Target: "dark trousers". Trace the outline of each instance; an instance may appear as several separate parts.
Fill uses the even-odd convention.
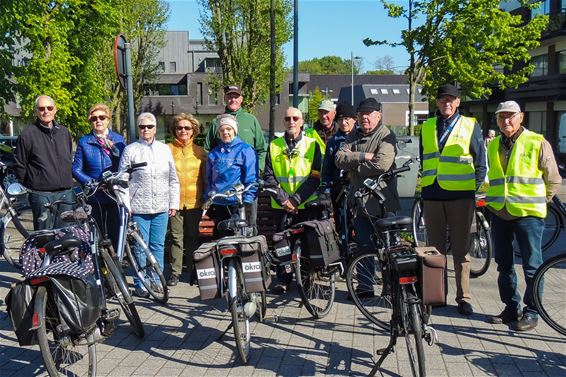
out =
[[[183,260],[187,260],[186,264],[192,279],[194,266],[193,259],[193,252],[199,247],[199,223],[201,219],[203,210],[199,208],[193,209],[185,209],[177,211],[177,214],[169,219],[169,225],[172,239],[171,246],[171,264],[172,274],[178,276],[182,274]]]
[[[58,213],[52,213],[49,209],[45,207],[45,204],[52,203],[58,200],[62,200],[68,203],[73,203],[75,200],[75,195],[71,189],[53,192],[41,191],[29,191],[28,198],[32,212],[33,218],[34,230],[40,230],[56,228],[63,226],[63,223],[59,220],[59,216],[62,212],[73,209],[73,205],[65,204],[60,204],[56,209]]]
[[[120,226],[120,221],[118,205],[114,202],[91,202],[92,210],[92,214],[97,223],[102,236],[109,238],[115,251],[117,250],[119,226]]]

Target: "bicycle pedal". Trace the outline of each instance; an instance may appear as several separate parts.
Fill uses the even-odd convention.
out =
[[[119,318],[120,314],[120,310],[118,309],[111,309],[107,311],[103,316],[104,319],[109,322],[113,321]]]
[[[425,324],[424,326],[424,330],[425,334],[424,335],[424,339],[426,340],[428,345],[431,346],[437,342],[438,342],[438,334],[436,330],[432,327]]]

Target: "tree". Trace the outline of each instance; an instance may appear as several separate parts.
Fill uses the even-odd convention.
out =
[[[376,60],[374,65],[377,71],[387,71],[394,72],[395,65],[394,60],[391,56],[387,55],[384,55],[384,56],[377,59]]]
[[[317,121],[318,117],[318,107],[321,101],[327,98],[322,93],[318,86],[314,90],[309,92],[308,112],[307,119],[308,123],[312,125]]]
[[[440,0],[424,1],[410,0],[408,9],[403,6],[382,1],[390,17],[407,19],[409,25],[408,29],[402,31],[402,41],[397,43],[367,38],[363,41],[367,45],[379,45],[404,46],[410,54],[410,65],[407,70],[411,94],[409,107],[412,135],[414,126],[413,107],[417,84],[422,84],[424,92],[433,99],[435,89],[443,83],[458,82],[466,95],[475,98],[485,97],[491,94],[493,87],[506,88],[514,88],[528,79],[528,75],[534,68],[528,64],[530,59],[529,50],[538,46],[541,33],[547,25],[547,17],[540,15],[527,22],[517,15],[501,10],[499,0]],[[420,26],[413,28],[412,21],[417,18],[424,20]],[[523,6],[532,7],[527,0],[520,0]]]
[[[221,77],[211,73],[210,82],[213,90],[217,90],[220,86],[232,84],[239,85],[244,93],[244,106],[252,111],[257,106],[265,102],[269,97],[270,52],[270,2],[259,0],[199,0],[200,12],[200,26],[207,48],[218,52],[222,73]],[[275,7],[276,81],[276,86],[279,87],[284,78],[282,45],[291,39],[290,0],[277,0],[273,2]]]
[[[299,71],[303,72],[307,72],[311,74],[351,74],[351,70],[352,68],[350,59],[346,59],[336,56],[325,56],[320,58],[315,58],[299,62]],[[359,74],[361,63],[361,59],[354,59],[354,73]]]
[[[392,70],[369,70],[365,72],[365,74],[370,75],[392,75],[396,73]]]

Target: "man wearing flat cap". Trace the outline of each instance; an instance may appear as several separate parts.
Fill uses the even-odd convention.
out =
[[[338,126],[335,121],[336,113],[335,107],[332,101],[328,99],[324,99],[319,105],[318,110],[318,120],[314,123],[312,127],[306,129],[305,134],[310,137],[315,139],[321,148],[321,151],[324,155],[327,141],[338,131]]]
[[[483,182],[486,174],[486,153],[480,126],[475,118],[463,116],[459,113],[460,97],[459,91],[455,86],[448,84],[439,87],[436,98],[437,113],[436,117],[428,119],[422,126],[421,134],[420,153],[422,167],[421,194],[423,201],[423,212],[429,244],[445,255],[447,251],[447,232],[453,255],[457,290],[456,295],[457,308],[459,313],[466,316],[473,315],[469,280],[470,264],[468,254],[471,227],[475,212],[475,193]]]
[[[224,101],[226,105],[224,114],[230,114],[236,117],[238,125],[238,137],[245,143],[249,145],[255,150],[257,159],[257,175],[259,176],[264,169],[267,150],[267,145],[261,125],[255,116],[247,112],[242,109],[243,96],[240,87],[235,85],[229,85],[224,87]],[[207,153],[211,151],[220,141],[218,137],[218,130],[216,118],[209,128],[204,144],[204,148]],[[257,199],[251,204],[251,213],[249,219],[250,225],[256,227],[257,213]]]
[[[358,127],[348,134],[344,143],[335,155],[335,162],[338,169],[342,169],[348,172],[351,188],[350,193],[352,201],[355,192],[363,186],[363,181],[367,178],[375,178],[381,174],[395,168],[396,142],[396,135],[382,124],[382,105],[374,98],[367,98],[360,103],[357,109],[357,115]],[[399,196],[398,198],[396,179],[391,179],[382,190],[386,199],[385,203],[386,213],[380,213],[381,207],[376,199],[372,196],[364,199],[367,211],[376,216],[383,217],[388,212],[395,212],[400,209]],[[356,242],[360,250],[370,249],[375,250],[376,245],[372,242],[373,227],[370,220],[358,209],[354,216],[354,227],[356,231]],[[375,295],[372,279],[369,273],[366,278],[360,276],[360,283],[356,289],[356,293],[359,298],[369,298]],[[369,270],[376,266],[368,266]]]
[[[491,232],[494,246],[495,260],[498,266],[498,285],[500,297],[505,306],[501,313],[490,318],[490,322],[496,324],[511,324],[516,331],[527,331],[536,327],[538,320],[538,313],[533,301],[532,293],[534,273],[542,263],[541,242],[548,203],[559,189],[562,182],[550,143],[541,135],[526,129],[521,125],[525,117],[516,101],[507,101],[499,104],[496,111],[496,118],[501,134],[490,143],[488,148],[489,168],[488,176],[490,185],[487,194],[487,205],[491,215]],[[514,262],[513,240],[515,239],[520,252],[526,284],[523,301],[525,305],[521,313],[521,297],[518,291]]]

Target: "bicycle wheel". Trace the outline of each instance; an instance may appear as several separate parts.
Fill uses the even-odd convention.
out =
[[[543,252],[550,248],[554,244],[558,238],[562,228],[562,223],[560,215],[558,211],[553,204],[549,204],[547,208],[547,215],[545,219],[545,225],[543,233],[542,242],[542,250]]]
[[[423,344],[421,313],[420,305],[415,297],[404,295],[403,302],[401,306],[402,309],[404,333],[412,372],[413,376],[425,376],[425,358]]]
[[[57,377],[61,375],[84,375],[88,367],[88,376],[96,376],[96,347],[94,342],[89,345],[75,345],[68,335],[62,336],[53,331],[59,324],[59,315],[54,300],[50,299],[48,291],[45,286],[39,286],[35,296],[35,312],[38,318],[37,339],[47,372],[52,377]]]
[[[137,231],[130,234],[126,243],[125,248],[130,261],[131,265],[142,284],[153,297],[158,301],[162,303],[166,303],[168,299],[168,290],[165,278],[154,255],[149,250],[140,234]],[[145,260],[143,264],[140,261],[140,257],[137,252],[133,252],[136,250],[136,244],[138,247],[137,249],[142,253]]]
[[[412,221],[413,237],[418,246],[424,246],[428,245],[428,240],[426,231],[425,222],[422,209],[422,201],[420,198],[416,198],[413,204],[411,213]]]
[[[383,279],[383,267],[375,252],[366,252],[358,255],[352,260],[347,269],[346,280],[348,290],[356,306],[366,318],[383,329],[389,331],[392,312],[392,299],[390,286]]]
[[[229,262],[228,269],[228,278],[229,290],[230,308],[235,339],[238,352],[243,363],[247,363],[250,347],[251,337],[249,319],[244,310],[244,306],[248,299],[248,295],[245,290],[244,279],[243,272],[241,268],[241,264],[237,263],[236,259],[232,258]]]
[[[549,326],[566,337],[566,300],[564,300],[564,295],[566,283],[566,254],[563,253],[550,258],[541,265],[535,274],[533,286],[533,299],[536,307],[541,317]]]
[[[145,334],[144,328],[131,295],[122,270],[110,255],[106,248],[101,248],[100,253],[105,266],[107,270],[107,273],[102,272],[109,284],[112,296],[117,299],[123,311],[132,327],[134,332],[139,339],[143,338]]]
[[[4,258],[13,266],[19,269],[23,268],[22,267],[19,261],[20,250],[23,244],[33,230],[33,218],[31,208],[25,207],[17,210],[17,216],[13,217],[9,211],[7,211],[2,219],[2,250]]]
[[[470,258],[470,277],[475,278],[481,276],[486,273],[489,268],[492,256],[492,243],[490,230],[485,228],[482,224],[484,220],[478,212],[476,215],[476,232],[471,234],[470,242],[470,246],[468,250],[468,254]]]
[[[295,266],[295,272],[299,294],[305,307],[316,320],[323,317],[329,313],[333,305],[335,297],[335,273],[327,273],[326,269],[314,268],[311,263],[310,258],[302,253],[300,241],[297,240],[295,246],[295,252],[297,256],[297,260]]]

